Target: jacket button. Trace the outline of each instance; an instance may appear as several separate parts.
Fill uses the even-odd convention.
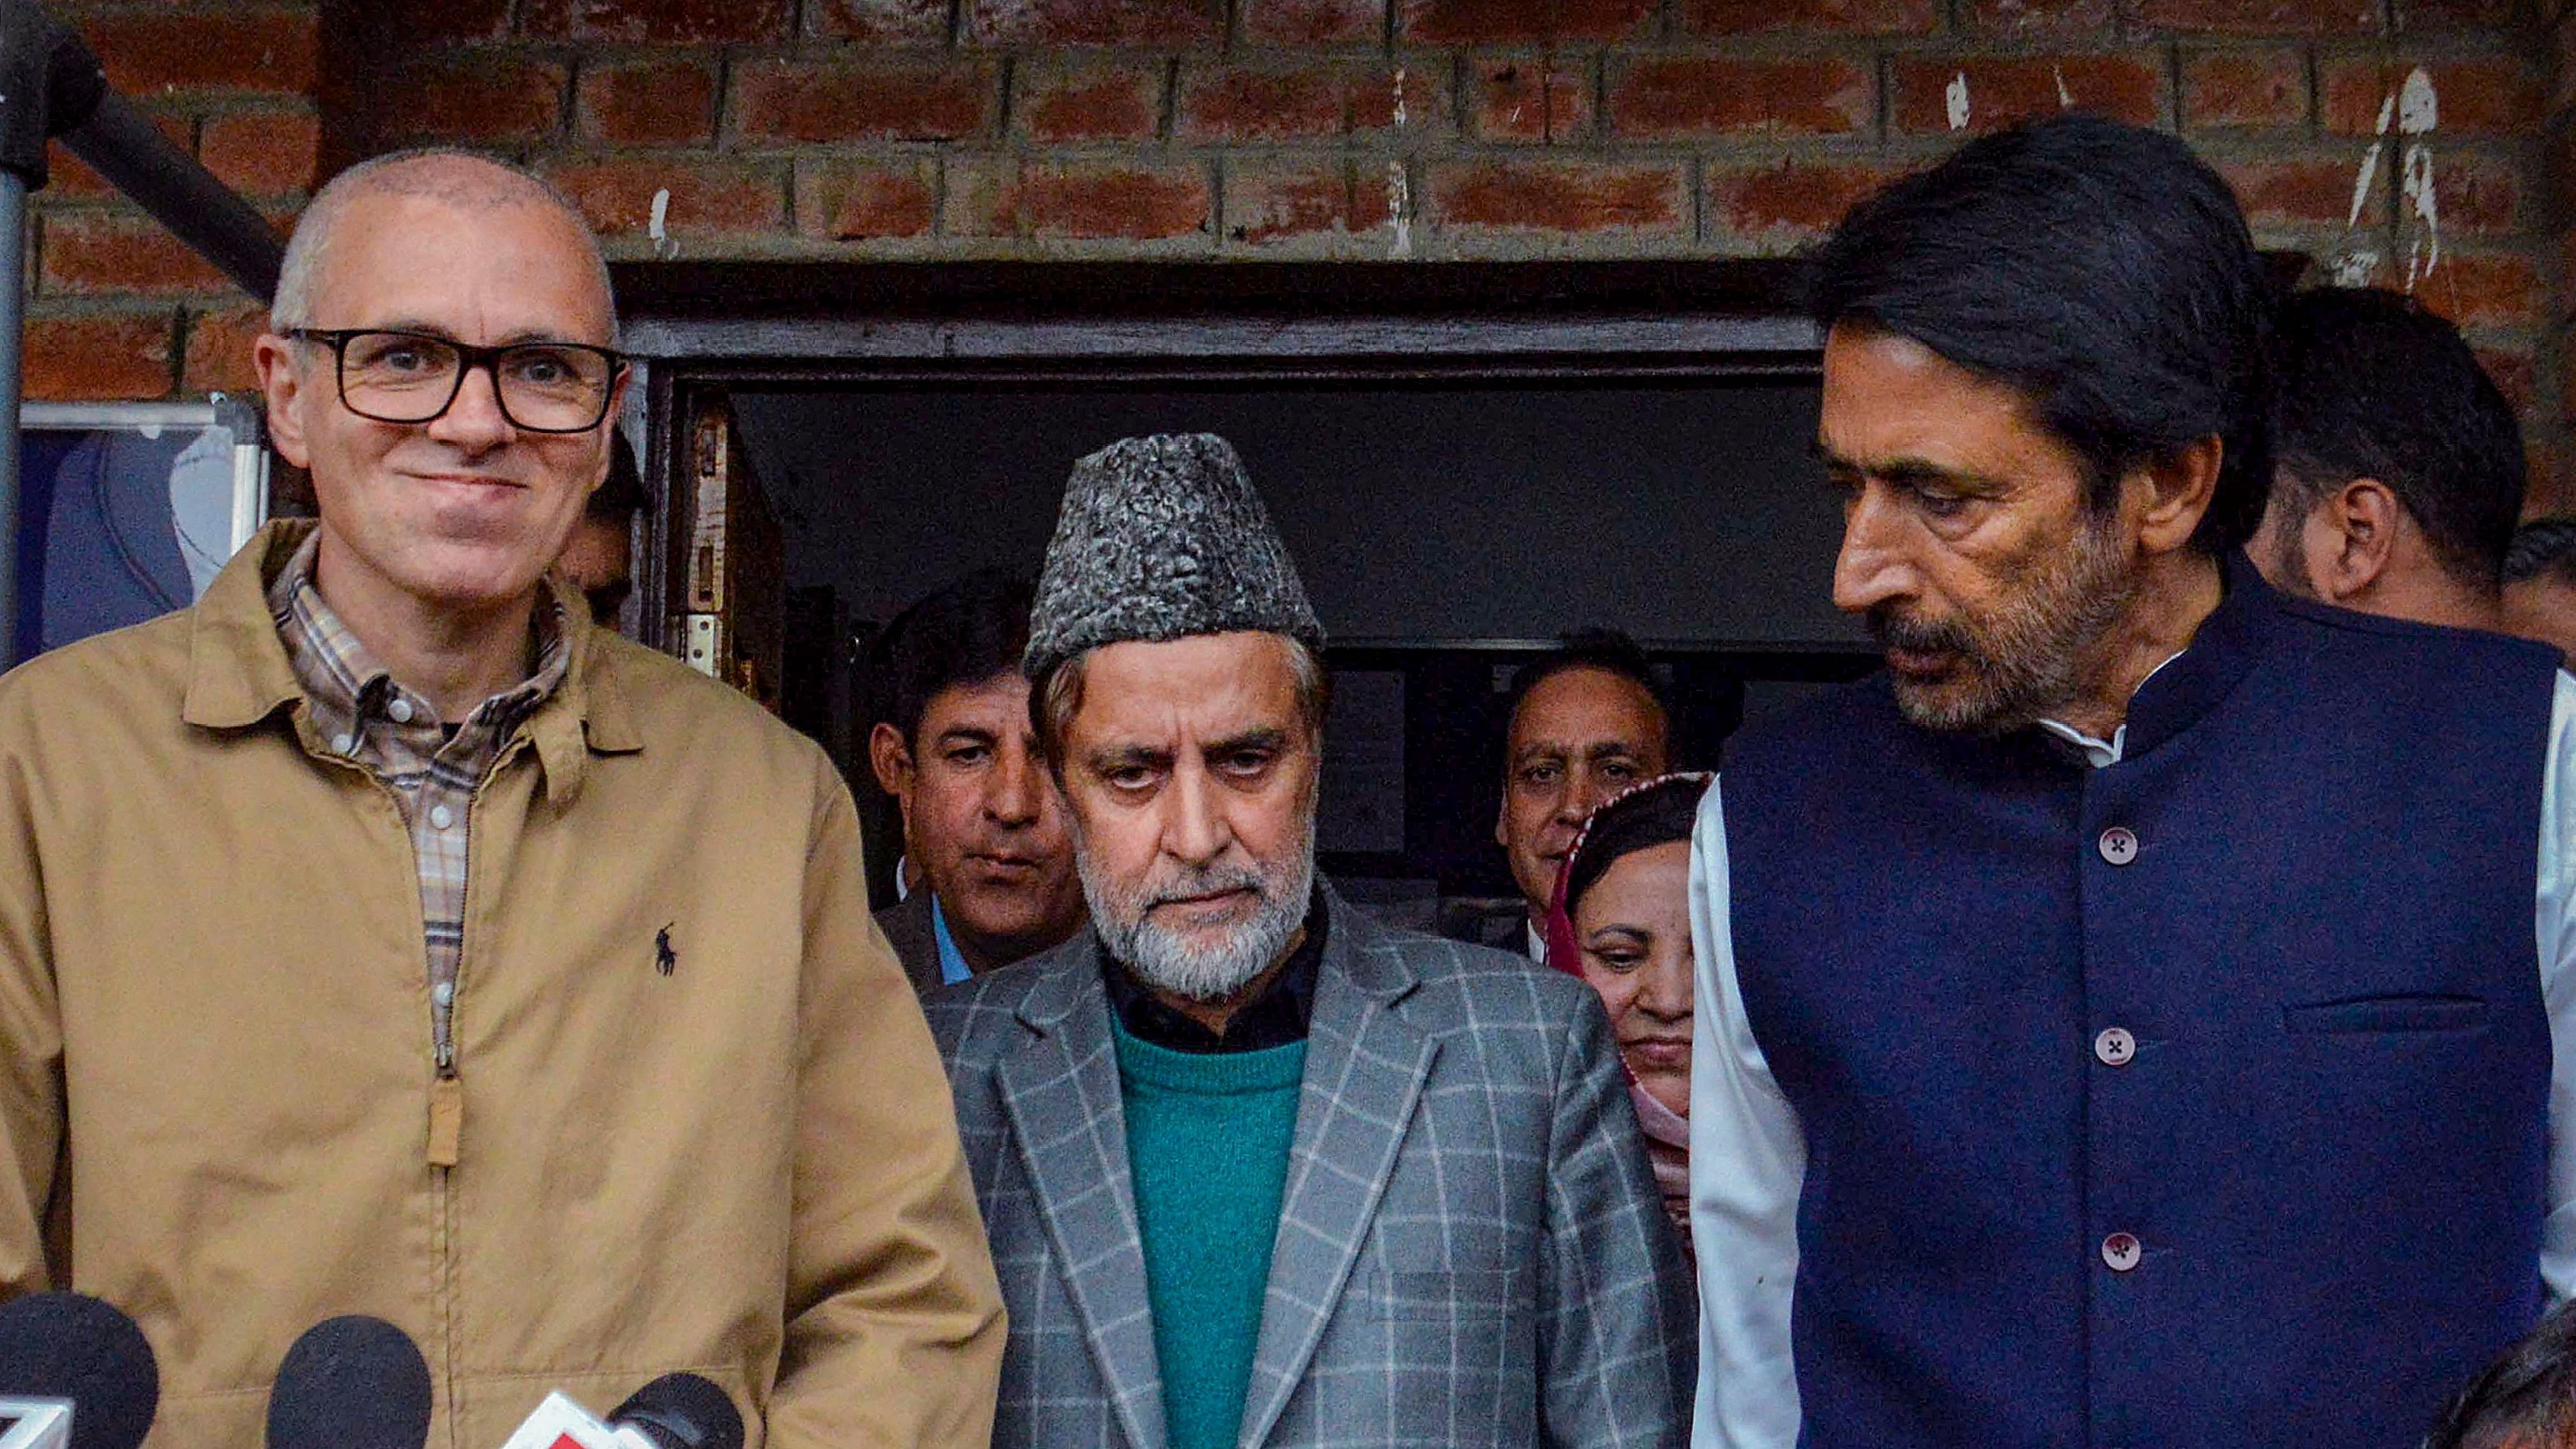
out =
[[[2094,1054],[2102,1064],[2112,1067],[2125,1067],[2133,1060],[2136,1044],[2133,1035],[2124,1028],[2114,1026],[2102,1030],[2094,1039]]]
[[[2096,845],[2103,859],[2114,866],[2124,866],[2135,860],[2139,847],[2138,837],[2127,827],[2114,826],[2102,832]]]
[[[2124,1273],[2134,1270],[2142,1259],[2142,1244],[2135,1235],[2124,1232],[2116,1232],[2104,1238],[2100,1251],[2103,1262],[2114,1272]]]

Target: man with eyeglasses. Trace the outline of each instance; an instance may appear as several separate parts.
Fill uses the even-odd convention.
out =
[[[134,1314],[160,1357],[157,1445],[254,1449],[269,1385],[288,1346],[315,1321],[353,1312],[390,1320],[423,1348],[436,1386],[432,1443],[497,1446],[550,1388],[603,1409],[659,1374],[684,1369],[716,1381],[769,1446],[977,1443],[989,1435],[1002,1342],[999,1300],[934,1049],[909,986],[867,912],[857,817],[829,759],[732,691],[591,624],[581,596],[546,572],[608,467],[609,423],[627,386],[605,266],[580,216],[539,180],[462,152],[383,157],[336,178],[302,216],[258,360],[278,452],[311,473],[319,521],[271,524],[188,611],[36,659],[0,680],[0,1295],[76,1286]]]

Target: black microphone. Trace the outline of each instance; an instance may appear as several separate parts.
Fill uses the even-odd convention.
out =
[[[308,1330],[292,1345],[280,1367],[269,1402],[266,1435],[268,1449],[421,1449],[427,1439],[432,1410],[432,1382],[427,1362],[405,1332],[377,1318],[354,1315],[329,1319]]]
[[[715,1383],[695,1373],[673,1372],[650,1381],[610,1413],[608,1423],[615,1428],[640,1430],[659,1449],[741,1449],[745,1441],[745,1423],[729,1395]]]
[[[69,1449],[137,1449],[155,1421],[159,1391],[157,1361],[141,1330],[127,1315],[101,1300],[76,1293],[50,1292],[25,1296],[0,1306],[0,1431],[11,1422],[59,1414],[60,1404],[36,1401],[69,1401],[70,1407]],[[40,1430],[37,1443],[51,1438]]]

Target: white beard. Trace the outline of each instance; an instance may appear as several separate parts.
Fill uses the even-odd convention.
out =
[[[1077,869],[1095,928],[1106,951],[1149,986],[1194,1001],[1217,1001],[1234,994],[1279,960],[1305,920],[1313,894],[1316,817],[1310,805],[1298,849],[1274,866],[1224,866],[1187,872],[1131,890],[1097,875],[1077,825],[1075,835]],[[1196,944],[1152,920],[1151,908],[1160,902],[1247,887],[1257,890],[1260,902],[1251,918],[1214,943]]]

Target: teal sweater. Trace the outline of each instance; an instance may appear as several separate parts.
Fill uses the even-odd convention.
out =
[[[1135,1038],[1112,1019],[1127,1138],[1166,1413],[1168,1449],[1231,1449],[1239,1432],[1255,1351],[1292,1142],[1306,1047],[1302,1041],[1263,1050],[1206,1054],[1173,1051]]]

